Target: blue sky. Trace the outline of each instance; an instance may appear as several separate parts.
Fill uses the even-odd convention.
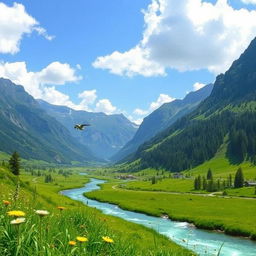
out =
[[[70,106],[79,109],[94,111],[103,111],[109,114],[122,112],[132,120],[141,121],[143,117],[165,102],[184,97],[186,93],[214,81],[217,74],[226,70],[233,60],[239,56],[256,34],[256,16],[254,0],[213,1],[187,0],[141,0],[137,1],[125,0],[91,0],[61,1],[55,0],[33,1],[26,0],[17,2],[20,8],[11,1],[1,1],[0,14],[10,12],[10,14],[0,18],[0,38],[11,40],[16,48],[8,49],[6,41],[0,42],[0,56],[1,62],[0,75],[11,79],[15,82],[24,85],[25,89],[36,98],[43,98],[51,103]],[[16,12],[20,14],[20,26],[12,23]],[[216,12],[216,16],[209,19],[202,14],[207,12],[211,14]],[[243,21],[241,25],[235,22],[236,17]],[[202,7],[203,2],[213,3],[211,5]],[[244,15],[240,8],[248,10]],[[188,10],[186,5],[189,1],[191,5]],[[4,23],[9,21],[9,25],[5,27]],[[8,39],[10,33],[14,36]],[[26,9],[20,10],[21,5]],[[28,15],[32,20],[28,21]]]

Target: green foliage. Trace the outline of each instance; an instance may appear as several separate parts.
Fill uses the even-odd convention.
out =
[[[236,188],[240,188],[244,186],[244,178],[241,166],[237,171],[235,176],[234,183],[234,187]]]
[[[12,173],[17,176],[20,174],[20,159],[19,154],[15,151],[12,155],[10,159],[9,160],[9,166]]]
[[[209,229],[220,229],[230,234],[251,236],[252,237],[256,236],[256,226],[255,228],[256,217],[255,213],[256,209],[256,204],[248,201],[250,200],[235,198],[226,198],[185,194],[157,193],[142,191],[125,190],[119,189],[113,189],[113,184],[104,184],[101,190],[86,193],[86,196],[102,201],[117,204],[122,208],[134,211],[141,212],[156,216],[160,216],[163,214],[167,214],[171,219],[176,220],[192,222],[198,227]],[[189,211],[184,211],[184,209],[189,209]]]
[[[213,175],[211,170],[209,167],[207,174],[207,180],[211,180],[213,177]]]

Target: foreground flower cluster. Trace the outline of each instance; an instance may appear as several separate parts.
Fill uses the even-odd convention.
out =
[[[62,206],[58,206],[59,213],[52,214],[46,210],[35,210],[30,214],[28,219],[24,218],[28,215],[24,211],[18,210],[10,210],[7,208],[11,207],[11,202],[3,199],[3,204],[6,210],[5,211],[6,216],[10,217],[9,222],[11,226],[15,226],[17,228],[9,231],[14,233],[14,237],[16,232],[16,239],[14,239],[17,248],[21,247],[24,239],[21,237],[20,230],[20,225],[26,223],[28,227],[31,223],[31,219],[34,217],[38,224],[35,235],[38,235],[37,240],[39,243],[39,250],[41,246],[41,251],[45,250],[43,245],[45,242],[45,236],[51,228],[49,225],[50,220],[49,216],[63,218],[67,217],[62,213],[66,208]],[[75,240],[68,240],[67,245],[74,249],[70,250],[71,255],[76,251],[80,253],[84,253],[88,250],[86,248],[91,239],[86,236],[76,236]],[[108,236],[101,236],[101,240],[102,244],[113,244],[114,240]],[[56,245],[56,241],[49,245],[50,248],[55,249],[61,245]],[[89,235],[85,225],[83,224],[78,227]],[[95,242],[95,237],[92,238],[92,243],[96,244],[100,244],[99,240]],[[66,233],[67,238],[71,237]],[[23,230],[28,228],[24,226]],[[36,220],[35,216],[39,216]],[[68,252],[65,253],[69,256]],[[61,224],[61,221],[58,223]]]

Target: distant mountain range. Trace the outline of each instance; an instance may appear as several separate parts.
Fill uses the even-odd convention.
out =
[[[98,157],[103,159],[107,159],[117,152],[133,137],[139,127],[133,123],[126,118],[123,114],[107,115],[103,113],[96,113],[84,111],[77,111],[67,107],[61,106],[52,105],[42,100],[38,100],[39,103],[42,109],[44,109],[49,115],[53,117],[69,130],[69,131],[81,144],[85,145]],[[88,123],[92,126],[87,127],[85,131],[78,131],[74,129],[74,125],[80,123]]]
[[[71,136],[70,132],[61,124],[43,110],[41,108],[38,102],[24,90],[22,86],[16,85],[9,80],[0,78],[0,151],[11,153],[17,150],[23,158],[30,159],[38,159],[58,163],[70,163],[73,161],[85,162],[98,161],[98,160],[87,147],[81,144]]]
[[[231,163],[240,163],[245,160],[249,160],[256,164],[256,38],[251,43],[246,51],[232,65],[228,71],[224,74],[219,75],[216,79],[211,95],[198,106],[194,111],[180,119],[161,133],[156,136],[139,147],[137,151],[133,156],[131,162],[137,163],[137,168],[146,168],[150,167],[167,169],[171,171],[180,171],[192,168],[212,158],[222,145],[226,145],[226,156]]]
[[[149,115],[144,119],[138,130],[133,138],[115,155],[111,159],[114,161],[118,161],[128,156],[136,151],[140,145],[149,140],[157,134],[164,130],[180,118],[185,115],[193,111],[199,104],[201,102],[209,96],[213,88],[213,84],[209,84],[199,90],[192,92],[188,93],[185,98],[181,100],[179,99],[173,101],[169,103],[164,104]]]

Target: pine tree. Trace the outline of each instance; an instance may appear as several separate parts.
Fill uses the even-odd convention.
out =
[[[203,190],[205,190],[207,189],[207,181],[205,177],[203,177],[203,188],[202,186]]]
[[[20,174],[20,159],[19,154],[15,151],[12,155],[10,159],[9,158],[9,163],[10,169],[13,174],[17,176]]]
[[[240,188],[243,187],[244,183],[244,179],[243,174],[241,167],[240,166],[235,175],[234,183],[234,187],[236,188]]]
[[[156,184],[156,177],[154,175],[151,180],[152,185],[153,184]]]
[[[201,190],[202,184],[202,180],[200,174],[198,177],[198,190]]]
[[[211,170],[209,167],[207,174],[207,180],[209,180],[213,179],[213,175]]]
[[[198,190],[198,178],[196,177],[194,181],[194,190]]]

